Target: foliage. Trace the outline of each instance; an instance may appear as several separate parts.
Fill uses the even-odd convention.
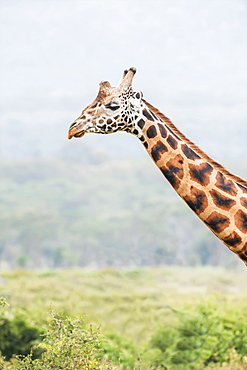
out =
[[[100,362],[98,354],[100,350],[100,344],[99,329],[94,329],[91,325],[89,329],[84,329],[84,323],[82,319],[73,319],[69,317],[65,318],[52,314],[52,321],[49,328],[44,335],[44,338],[42,342],[39,346],[42,350],[41,358],[34,360],[32,354],[25,357],[18,357],[12,361],[16,370],[58,370],[71,370],[77,369],[84,370],[100,370]]]
[[[229,359],[229,351],[234,350],[238,358],[242,360],[247,353],[247,331],[246,320],[236,311],[232,312],[226,316],[223,311],[219,314],[212,305],[205,304],[196,307],[194,315],[188,312],[184,313],[176,311],[176,313],[179,317],[179,325],[175,328],[162,328],[154,335],[151,341],[151,347],[157,348],[162,352],[156,360],[160,364],[168,365],[175,369],[193,369],[198,368],[201,364],[204,368],[211,364],[218,363],[222,364]]]
[[[133,370],[181,370],[193,368],[197,370],[208,369],[241,370],[246,368],[246,340],[247,282],[246,272],[207,267],[194,269],[178,267],[172,268],[133,269],[69,270],[51,270],[34,272],[22,270],[1,273],[0,282],[0,293],[4,298],[0,307],[1,315],[9,320],[20,318],[29,326],[44,332],[39,338],[41,342],[38,346],[33,342],[32,349],[33,353],[38,350],[45,351],[40,358],[35,359],[30,355],[23,357],[14,357],[7,361],[0,360],[0,369],[9,370],[57,370],[66,365],[68,369],[86,365],[81,358],[90,358],[89,364],[96,369]],[[50,311],[57,313],[49,315]]]
[[[114,365],[120,365],[121,368],[127,370],[131,370],[135,368],[135,365],[138,360],[138,353],[136,348],[133,342],[129,339],[124,336],[117,335],[113,333],[107,335],[107,340],[102,342],[101,345],[102,352],[101,353],[102,358],[106,359]]]
[[[5,298],[1,297],[0,298],[0,309],[4,308],[9,305]]]
[[[40,336],[42,332],[37,328],[30,325],[28,323],[23,317],[17,314],[10,318],[6,317],[5,311],[0,312],[0,352],[8,361],[12,356],[13,354],[18,355],[28,355],[33,345],[34,345],[41,340]],[[40,350],[36,349],[38,350],[33,351],[32,357],[36,357],[40,355]],[[7,302],[2,297],[0,303],[2,306],[6,306]]]

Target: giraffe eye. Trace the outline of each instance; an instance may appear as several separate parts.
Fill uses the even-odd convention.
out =
[[[104,106],[108,109],[112,109],[110,110],[114,111],[120,108],[121,107],[117,104],[119,103],[113,102],[110,102]]]

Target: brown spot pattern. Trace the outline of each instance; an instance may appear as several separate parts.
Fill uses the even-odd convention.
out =
[[[147,130],[147,134],[148,138],[153,138],[157,135],[157,131],[155,126],[153,125],[151,125]]]
[[[160,168],[160,169],[164,175],[174,188],[175,189],[179,188],[180,183],[180,179],[182,179],[184,175],[183,166],[182,168],[183,162],[183,157],[179,154],[173,158],[169,160],[166,164],[167,165]]]
[[[138,124],[138,126],[142,129],[144,126],[145,125],[145,121],[142,119],[140,119],[137,124]]]
[[[154,119],[152,115],[145,109],[143,111],[143,115],[150,121],[154,121]]]
[[[225,177],[221,172],[218,172],[216,176],[216,184],[215,184],[218,188],[231,195],[236,195],[237,193],[236,187],[235,186],[233,182]]]
[[[210,193],[212,197],[212,199],[216,206],[221,208],[225,210],[229,210],[230,208],[236,204],[236,201],[228,198],[227,197],[223,195],[219,192],[215,190],[211,190]]]
[[[203,163],[200,165],[189,164],[189,169],[191,178],[195,181],[202,185],[207,186],[210,182],[210,174],[211,174],[213,170],[212,166],[207,163]]]
[[[247,262],[247,243],[245,243],[241,252],[238,253],[239,256],[242,260]]]
[[[243,207],[247,208],[247,199],[243,197],[241,199],[240,197],[240,202]]]
[[[182,143],[181,148],[183,152],[186,156],[187,158],[193,160],[198,159],[201,157],[198,155],[190,148],[185,144],[183,144]]]
[[[176,140],[170,135],[169,135],[167,139],[167,143],[175,150],[176,149],[178,145]]]
[[[222,231],[230,225],[230,221],[226,216],[215,211],[205,220],[205,223],[213,230],[218,233],[222,232]]]
[[[184,199],[191,209],[197,214],[199,214],[205,210],[208,205],[208,202],[206,194],[201,190],[198,189],[192,186],[191,189],[190,195],[185,196]]]
[[[235,215],[235,223],[238,229],[244,233],[247,234],[247,214],[245,213],[241,210],[239,210]]]
[[[243,192],[247,194],[247,187],[244,186],[240,184],[237,184]]]
[[[167,147],[160,141],[159,141],[152,147],[151,151],[151,155],[155,162],[156,161],[157,161],[161,158],[162,154],[168,151]]]
[[[224,243],[231,247],[236,247],[241,243],[242,239],[235,231],[233,232],[228,236],[223,239]]]
[[[167,134],[167,130],[165,128],[162,124],[158,123],[159,130],[162,137],[165,138],[166,138]]]

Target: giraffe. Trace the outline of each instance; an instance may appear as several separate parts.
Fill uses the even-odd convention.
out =
[[[143,98],[142,92],[133,92],[132,87],[132,81],[137,69],[133,67],[125,70],[118,86],[114,87],[107,81],[101,81],[96,99],[84,109],[81,114],[70,126],[68,132],[68,139],[81,137],[86,133],[92,133],[109,134],[118,131],[124,131],[135,135],[145,147],[148,153],[162,173],[179,195],[212,232],[233,252],[247,265],[247,181],[230,173],[221,165],[212,159],[190,140],[162,113]]]

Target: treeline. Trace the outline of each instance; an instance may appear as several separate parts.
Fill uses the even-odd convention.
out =
[[[92,156],[92,160],[86,157],[68,158],[62,156],[58,159],[40,159],[6,160],[1,162],[1,221],[0,268],[30,268],[84,266],[98,267],[109,266],[148,266],[164,264],[194,265],[217,264],[229,265],[239,263],[237,258],[222,245],[181,200],[152,163],[148,166],[144,158],[137,161],[116,161]]]

